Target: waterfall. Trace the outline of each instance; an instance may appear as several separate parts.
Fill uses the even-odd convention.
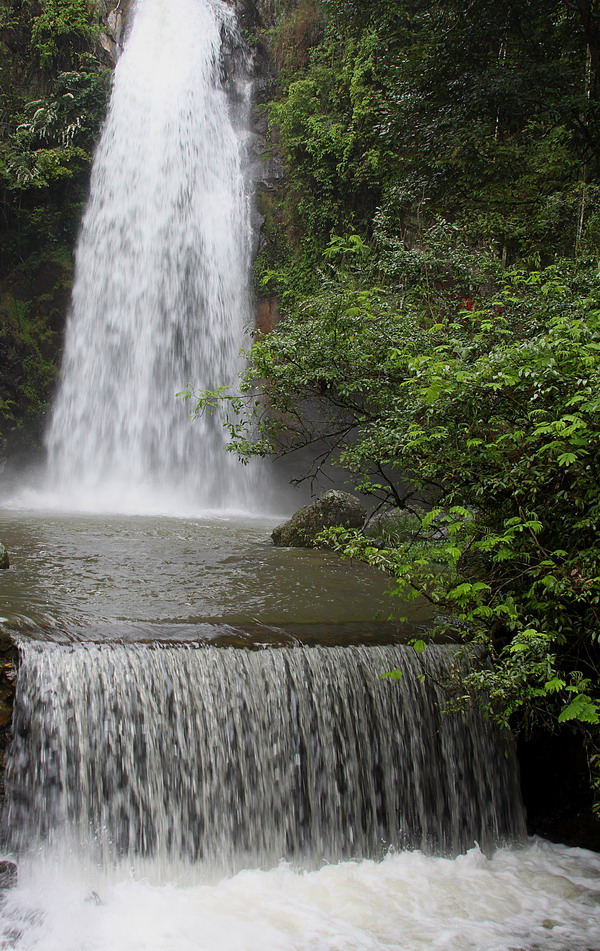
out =
[[[255,475],[224,449],[225,437],[220,414],[191,423],[189,405],[175,395],[190,383],[202,389],[235,383],[245,324],[249,322],[248,276],[251,259],[250,192],[246,176],[250,95],[249,72],[233,9],[221,0],[136,0],[130,36],[116,68],[110,108],[92,169],[90,195],[78,242],[71,312],[68,319],[62,373],[47,438],[49,487],[71,507],[142,511],[250,509],[255,495]]]
[[[432,647],[421,657],[408,647],[291,648],[251,651],[232,648],[98,645],[71,647],[28,642],[23,644],[14,719],[14,739],[7,770],[8,824],[17,851],[67,842],[105,867],[124,859],[129,867],[145,860],[162,869],[193,863],[220,874],[250,867],[274,867],[282,858],[306,868],[353,858],[381,858],[388,849],[420,848],[426,852],[455,855],[478,844],[484,849],[523,838],[524,828],[511,741],[474,712],[462,717],[444,716],[441,682],[455,653],[452,648]],[[398,667],[404,672],[400,680],[381,679],[380,674]]]

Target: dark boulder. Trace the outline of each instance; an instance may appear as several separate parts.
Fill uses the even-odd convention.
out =
[[[311,547],[317,534],[326,528],[340,526],[347,528],[362,528],[366,517],[366,510],[360,500],[348,493],[336,490],[330,490],[319,499],[295,513],[292,518],[276,527],[271,535],[274,545],[282,547]]]
[[[10,565],[8,553],[5,547],[0,542],[0,569],[9,569]]]

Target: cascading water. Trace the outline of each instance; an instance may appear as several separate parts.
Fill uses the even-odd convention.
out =
[[[250,85],[233,9],[219,0],[135,0],[133,23],[126,48],[116,68],[110,109],[93,166],[90,195],[76,254],[76,273],[60,385],[47,438],[49,488],[71,508],[159,511],[185,509],[252,509],[256,490],[253,473],[224,450],[224,432],[220,415],[190,423],[188,405],[175,395],[189,384],[211,389],[235,382],[249,309],[248,279],[251,253],[250,196],[245,174]],[[224,87],[222,46],[237,52],[238,76],[228,77],[229,94]]]
[[[510,741],[475,714],[459,718],[442,716],[442,681],[454,651],[432,646],[423,660],[409,647],[283,649],[250,652],[236,649],[93,646],[73,648],[26,644],[22,649],[14,743],[8,776],[9,804],[8,826],[34,842],[69,834],[106,864],[121,857],[131,863],[146,855],[163,867],[185,859],[225,873],[287,859],[310,866],[352,858],[381,857],[389,846],[455,854],[478,844],[487,850],[502,842],[524,839],[524,826]],[[399,683],[381,679],[378,675],[398,666],[404,671]]]
[[[14,719],[14,743],[9,755],[7,821],[17,853],[19,884],[0,898],[0,947],[19,951],[453,951],[592,951],[600,946],[600,858],[582,850],[523,841],[523,824],[510,745],[478,717],[445,718],[440,712],[441,693],[435,682],[445,673],[453,649],[431,647],[422,658],[409,647],[292,648],[257,651],[194,647],[92,645],[71,647],[23,642]],[[399,665],[404,672],[400,681],[381,680],[379,674]],[[487,847],[507,841],[514,844],[485,854],[474,843]]]

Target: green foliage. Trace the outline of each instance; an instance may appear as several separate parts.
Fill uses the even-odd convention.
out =
[[[380,197],[383,176],[388,172],[372,133],[373,111],[378,109],[378,101],[372,82],[378,38],[376,32],[366,30],[359,37],[343,42],[331,32],[326,42],[312,51],[310,69],[304,69],[289,82],[285,96],[270,105],[270,121],[277,129],[278,140],[286,158],[289,174],[284,212],[288,233],[292,217],[296,241],[306,237],[310,246],[326,243],[332,229],[343,231],[369,214]]]
[[[108,78],[106,71],[61,73],[57,78],[51,94],[44,98],[25,103],[17,119],[18,123],[14,131],[0,146],[0,179],[11,192],[32,189],[45,189],[66,179],[76,178],[88,168],[91,157],[90,149],[106,99]]]
[[[486,662],[461,671],[453,688],[456,707],[475,697],[501,723],[576,724],[594,738],[600,714],[600,569],[598,480],[600,464],[600,309],[597,302],[597,262],[565,260],[543,270],[503,269],[494,255],[469,252],[457,231],[439,225],[429,233],[429,250],[387,252],[387,272],[393,275],[393,287],[373,287],[367,279],[371,253],[354,235],[332,238],[323,262],[321,292],[294,306],[275,332],[257,340],[249,354],[249,363],[230,420],[231,447],[241,455],[277,453],[318,442],[328,456],[355,474],[357,486],[382,501],[409,513],[375,539],[350,530],[329,530],[322,540],[346,558],[358,558],[391,575],[394,595],[401,603],[414,596],[430,600],[446,632],[482,645]]]
[[[600,313],[591,292],[596,271],[567,265],[540,273],[511,272],[489,301],[429,326],[429,345],[409,340],[391,351],[391,362],[397,373],[372,417],[363,410],[364,424],[354,445],[341,450],[340,459],[362,471],[376,459],[381,468],[392,466],[410,478],[412,494],[404,502],[411,505],[417,493],[430,504],[421,510],[422,532],[435,527],[444,540],[436,545],[435,558],[414,548],[421,529],[408,541],[381,549],[362,536],[346,532],[329,533],[328,540],[347,557],[358,557],[392,574],[395,580],[394,593],[402,600],[418,595],[428,597],[445,616],[444,628],[486,643],[498,664],[462,678],[470,694],[478,692],[492,713],[506,720],[522,706],[540,707],[542,698],[557,711],[558,721],[576,720],[590,724],[598,723],[598,647],[600,636],[600,552],[598,546],[599,507],[597,489],[600,450]]]
[[[33,18],[31,29],[32,48],[37,56],[41,67],[51,67],[59,63],[63,65],[70,64],[78,52],[85,51],[99,34],[98,20],[94,15],[94,4],[89,0],[41,0],[41,12]]]
[[[274,147],[284,158],[288,178],[279,195],[277,213],[268,218],[260,267],[305,277],[304,294],[315,291],[311,276],[332,234],[352,232],[381,250],[420,247],[422,235],[440,215],[469,234],[471,246],[488,247],[505,261],[551,262],[553,257],[589,248],[597,231],[598,200],[595,190],[600,166],[600,88],[595,78],[595,49],[582,12],[561,0],[530,0],[523,6],[504,0],[476,0],[472,3],[408,0],[356,3],[352,0],[322,0],[320,6],[307,2],[291,7],[279,22],[275,46],[282,69],[278,94],[267,108]]]
[[[256,268],[260,292],[277,295],[286,318],[269,337],[257,337],[238,393],[228,391],[231,448],[245,458],[318,444],[312,477],[327,457],[353,473],[358,487],[403,516],[384,516],[371,538],[349,530],[325,533],[323,541],[346,557],[359,558],[390,574],[396,598],[423,597],[431,600],[445,630],[478,645],[483,663],[457,668],[453,702],[458,709],[474,697],[499,721],[586,730],[593,763],[599,713],[600,559],[598,528],[600,348],[597,261],[600,244],[600,17],[594,6],[551,0],[475,0],[467,5],[454,0],[321,0],[322,20],[299,56],[279,47],[282,81],[268,112],[273,140],[287,167],[286,187],[269,199],[264,249]]]
[[[96,47],[99,29],[97,4],[83,0],[24,0],[20,3],[0,0],[0,207],[2,214],[0,257],[0,440],[6,431],[43,410],[55,378],[61,329],[66,311],[71,274],[71,254],[87,188],[91,154],[105,110],[111,73],[104,65]]]

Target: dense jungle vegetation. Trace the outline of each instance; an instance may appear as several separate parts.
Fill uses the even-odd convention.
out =
[[[0,443],[19,426],[35,442],[35,432],[55,380],[62,332],[71,287],[73,246],[87,191],[92,150],[105,112],[111,69],[99,43],[102,5],[82,0],[0,0]]]
[[[265,241],[256,266],[257,286],[277,300],[283,318],[273,333],[257,336],[240,390],[201,394],[198,410],[205,411],[217,399],[231,401],[231,448],[244,456],[286,453],[303,444],[318,447],[313,476],[331,458],[353,475],[356,486],[392,511],[376,539],[351,531],[330,532],[326,540],[343,556],[361,559],[390,573],[400,602],[414,595],[431,600],[445,630],[483,644],[492,663],[456,683],[456,705],[475,695],[494,717],[515,727],[574,732],[584,737],[596,798],[600,799],[599,694],[600,579],[599,424],[600,394],[600,4],[594,0],[302,0],[285,6],[271,35],[278,76],[275,95],[266,105],[272,149],[284,158],[285,184],[262,192]]]

